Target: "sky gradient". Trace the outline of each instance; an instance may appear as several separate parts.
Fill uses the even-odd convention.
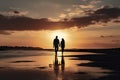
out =
[[[111,48],[120,47],[120,5],[120,1],[118,0],[65,0],[15,0],[11,0],[13,1],[7,0],[1,0],[0,5],[0,46],[32,46],[46,48],[53,48],[52,42],[56,35],[59,37],[59,38],[61,42],[61,38],[65,38],[66,44],[66,48]]]

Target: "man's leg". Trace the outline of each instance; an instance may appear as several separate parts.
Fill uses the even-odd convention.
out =
[[[55,52],[57,55],[57,47],[55,47]]]

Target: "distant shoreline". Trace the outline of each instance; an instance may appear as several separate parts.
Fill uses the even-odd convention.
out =
[[[119,53],[120,52],[120,48],[109,48],[107,49],[65,49],[65,52],[89,52],[102,53],[113,53],[111,52],[115,53]],[[0,46],[0,51],[9,50],[34,50],[47,51],[54,51],[54,49],[44,49],[40,47],[33,47],[19,46]]]
[[[43,48],[37,47],[33,47],[21,46],[0,46],[0,50],[43,50]]]

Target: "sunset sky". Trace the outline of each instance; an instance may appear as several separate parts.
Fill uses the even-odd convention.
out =
[[[59,39],[61,42],[61,38],[64,38],[66,43],[66,48],[111,48],[120,47],[120,1],[118,0],[0,0],[0,46],[29,46],[47,48],[53,48],[52,42],[56,35]]]

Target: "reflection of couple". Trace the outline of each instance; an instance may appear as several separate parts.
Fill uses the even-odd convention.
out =
[[[61,48],[62,54],[63,54],[65,46],[65,41],[62,37],[62,40],[60,44],[59,41],[58,37],[57,35],[53,42],[53,46],[55,49],[55,51],[56,55],[59,49],[59,45]]]
[[[53,69],[58,70],[57,68],[60,64],[61,66],[61,70],[64,71],[65,61],[64,60],[64,56],[62,54],[61,59],[61,65],[59,62],[57,55],[55,55],[55,59],[54,64],[55,68]]]
[[[65,62],[63,54],[61,57],[61,64],[58,59],[57,54],[55,54],[55,60],[53,64],[54,72],[56,76],[57,79],[55,80],[60,80],[58,79],[59,77],[62,78],[62,80],[63,80],[63,77],[65,66]],[[61,70],[61,74],[60,75],[60,70]],[[61,69],[60,68],[61,66]]]

